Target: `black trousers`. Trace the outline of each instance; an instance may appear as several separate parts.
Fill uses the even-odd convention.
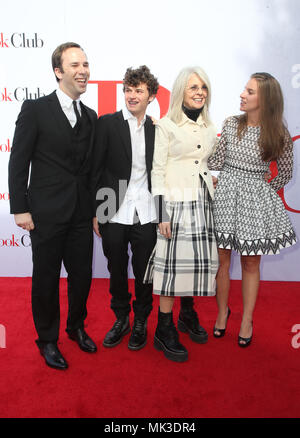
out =
[[[59,336],[60,318],[59,291],[59,284],[61,269],[63,262],[68,275],[68,314],[66,330],[70,332],[83,327],[87,312],[86,305],[91,283],[92,273],[93,239],[92,220],[78,220],[75,216],[72,221],[65,224],[35,223],[35,229],[31,231],[32,255],[33,263],[32,286],[32,307],[33,317],[38,336],[37,345],[48,342],[57,342]]]
[[[143,279],[148,261],[156,242],[156,224],[150,223],[142,225],[139,223],[132,225],[126,225],[115,223],[107,223],[105,224],[98,224],[102,238],[103,252],[108,261],[108,269],[110,273],[110,292],[112,296],[111,301],[111,307],[117,318],[127,316],[130,312],[131,308],[130,304],[131,296],[128,289],[128,263],[129,259],[128,250],[128,243],[131,247],[132,257],[132,266],[135,279],[135,299],[133,302],[133,309],[135,317],[147,319],[152,309],[152,303],[153,299],[152,292],[152,284],[144,284]]]

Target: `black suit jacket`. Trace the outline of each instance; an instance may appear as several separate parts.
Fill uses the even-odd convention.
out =
[[[97,155],[96,166],[98,170],[98,179],[97,190],[101,189],[108,189],[114,192],[116,202],[112,202],[114,207],[105,211],[105,217],[100,217],[102,224],[106,220],[110,220],[122,204],[131,176],[132,160],[132,153],[130,131],[128,121],[124,120],[122,110],[112,114],[108,114],[98,118],[97,129],[96,151]],[[145,159],[148,181],[148,188],[151,193],[151,174],[154,148],[155,128],[150,117],[147,115],[144,127],[145,137]],[[99,206],[102,202],[107,201],[107,197],[103,198],[102,194],[105,194],[106,190],[97,193],[102,197],[98,199],[97,206]],[[119,181],[126,181],[125,189],[120,191]]]
[[[55,91],[50,95],[34,100],[28,100],[23,103],[20,113],[16,122],[16,126],[9,164],[9,185],[11,214],[30,212],[34,221],[46,221],[56,223],[63,223],[70,219],[74,211],[78,199],[80,199],[80,207],[84,220],[93,217],[95,205],[93,201],[93,194],[91,188],[91,172],[93,160],[95,127],[97,119],[97,113],[81,103],[82,107],[86,112],[92,125],[90,140],[85,160],[79,170],[75,168],[73,157],[74,146],[72,142],[72,128],[60,105]],[[29,169],[30,171],[30,181],[28,185]]]

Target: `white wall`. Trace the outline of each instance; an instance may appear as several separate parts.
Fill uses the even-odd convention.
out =
[[[299,22],[300,0],[184,0],[153,0],[148,2],[135,0],[126,1],[120,0],[101,1],[93,0],[53,0],[49,2],[16,0],[1,6],[0,25],[0,231],[0,276],[30,276],[32,268],[30,242],[28,235],[14,225],[13,217],[9,213],[7,174],[7,166],[14,133],[14,124],[24,98],[47,94],[56,88],[56,83],[51,67],[51,53],[61,42],[74,41],[82,45],[88,56],[91,68],[91,81],[121,81],[127,67],[146,64],[158,78],[162,87],[170,90],[177,74],[182,67],[189,65],[200,65],[206,70],[211,80],[213,92],[211,114],[219,130],[225,117],[239,112],[239,96],[250,74],[257,71],[267,71],[274,75],[281,83],[285,98],[285,115],[291,135],[295,140],[295,154],[294,177],[285,189],[284,196],[290,209],[289,214],[299,237],[300,233],[300,198],[299,194],[300,172],[300,140],[295,138],[300,135],[300,33]],[[262,264],[262,280],[300,281],[299,259],[300,251],[298,244],[276,256],[264,256]],[[95,242],[94,277],[107,277],[106,262],[102,253],[101,243],[98,238]],[[82,100],[98,112],[98,85],[92,82]],[[112,111],[120,109],[123,104],[121,87],[116,85],[116,106],[111,94]],[[162,99],[149,105],[149,114],[159,118],[161,114]],[[234,257],[232,278],[240,278],[239,257]]]

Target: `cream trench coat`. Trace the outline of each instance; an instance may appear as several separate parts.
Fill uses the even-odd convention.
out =
[[[214,198],[214,191],[212,177],[207,165],[208,158],[213,152],[214,146],[217,141],[217,130],[213,124],[208,125],[204,122],[201,113],[196,122],[191,120],[184,114],[181,122],[177,125],[170,118],[165,117],[156,122],[155,131],[155,142],[153,164],[151,176],[153,196],[162,195],[164,196],[165,201],[192,201],[198,199],[199,173],[207,185],[210,194],[212,199]]]

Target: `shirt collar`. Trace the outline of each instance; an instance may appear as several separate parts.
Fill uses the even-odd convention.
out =
[[[122,111],[124,120],[130,120],[128,119],[135,120],[137,123],[137,118],[128,110],[126,106],[122,109]],[[140,127],[144,125],[146,119],[146,115],[145,113],[143,120],[141,122]]]
[[[65,108],[70,109],[72,106],[73,99],[71,98],[59,88],[56,91],[57,96],[62,107],[63,108]],[[76,98],[77,106],[79,106],[80,100],[80,98],[78,98],[77,100]]]

